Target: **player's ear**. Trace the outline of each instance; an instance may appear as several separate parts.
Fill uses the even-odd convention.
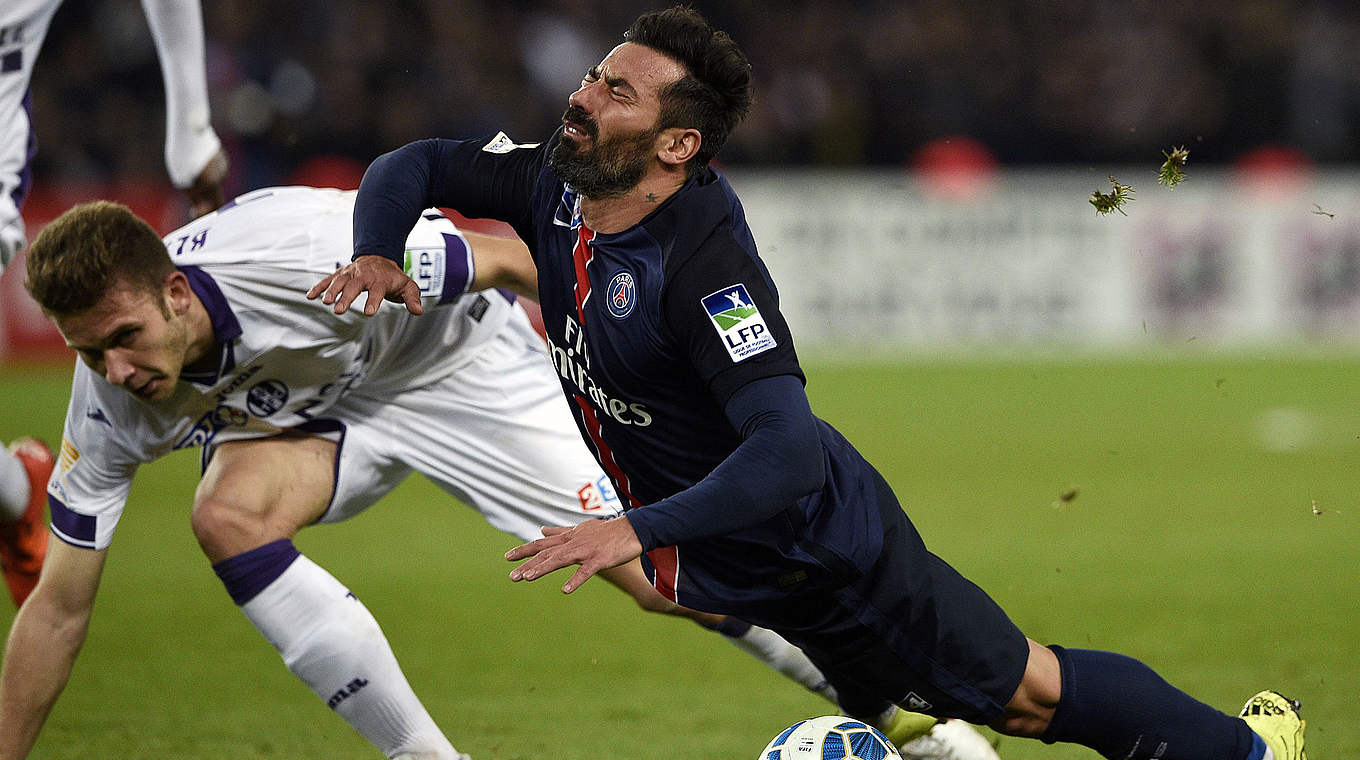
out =
[[[658,157],[664,164],[680,166],[686,163],[696,155],[702,143],[702,135],[698,130],[691,128],[672,127],[661,131],[658,136]]]
[[[187,278],[182,271],[176,269],[166,277],[163,286],[163,296],[167,306],[173,314],[181,316],[188,312],[193,300],[194,295]]]

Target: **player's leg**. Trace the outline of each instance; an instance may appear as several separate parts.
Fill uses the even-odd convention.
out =
[[[422,430],[428,437],[403,448],[402,458],[441,488],[480,512],[492,526],[527,541],[539,537],[542,526],[572,524],[588,519],[619,515],[620,507],[612,486],[581,441],[539,337],[517,307],[504,328],[451,376],[435,386],[401,394],[399,401],[361,409],[364,399],[348,398],[338,407],[350,418],[390,428],[377,436],[396,441],[404,430]],[[723,638],[811,690],[834,699],[824,680],[803,654],[771,632],[674,604],[655,591],[636,562],[601,574],[632,597],[642,610],[685,618],[724,634]]]
[[[32,438],[18,438],[6,449],[0,449],[0,569],[15,605],[20,606],[36,585],[46,553],[49,533],[45,523],[46,487],[54,465],[53,456],[45,444]]]
[[[771,625],[802,646],[838,686],[853,682],[869,692],[893,696],[904,706],[988,724],[1005,734],[1086,745],[1107,757],[1134,760],[1260,760],[1266,746],[1245,722],[1198,702],[1163,680],[1144,664],[1118,654],[1043,647],[1024,637],[994,601],[942,560],[929,553],[881,478],[879,493],[885,543],[874,570],[847,587],[808,603],[748,613],[760,621],[766,613],[781,618]]]
[[[1303,724],[1294,705],[1280,697],[1277,719],[1257,723],[1224,713],[1199,701],[1164,680],[1147,665],[1131,657],[1111,652],[1044,647],[1030,640],[1031,653],[1024,680],[1001,718],[992,724],[997,730],[1051,742],[1070,742],[1087,746],[1110,758],[1148,759],[1205,758],[1212,760],[1261,760],[1270,744],[1274,760],[1300,760],[1303,756]]]
[[[212,453],[196,495],[192,520],[195,535],[233,599],[259,631],[278,650],[288,668],[336,712],[389,757],[460,758],[408,685],[379,625],[363,604],[329,573],[299,553],[290,541],[297,530],[321,517],[333,499],[338,443],[317,436],[292,435],[220,444]],[[393,483],[370,483],[374,500]],[[405,473],[388,472],[395,482]]]
[[[783,675],[833,703],[837,704],[837,696],[834,690],[816,667],[801,651],[773,632],[729,616],[703,612],[676,604],[659,593],[646,578],[639,561],[635,560],[624,565],[602,571],[599,575],[629,595],[642,610],[690,619],[705,628],[718,633],[735,646]]]
[[[516,309],[508,325],[471,360],[460,365],[455,375],[434,386],[403,393],[398,401],[349,397],[332,412],[378,431],[357,441],[390,440],[407,463],[460,500],[478,510],[494,527],[527,541],[539,537],[541,526],[573,524],[585,519],[614,516],[620,508],[612,486],[583,444],[541,343],[521,311]],[[837,695],[804,653],[770,630],[731,618],[692,610],[663,598],[646,579],[636,563],[601,574],[630,595],[642,610],[687,618],[722,635],[723,639],[806,688],[836,703]],[[934,719],[900,712],[886,700],[878,699],[878,708],[865,718],[905,742],[932,730]],[[958,760],[989,760],[994,754],[959,753]],[[952,757],[946,754],[920,755],[921,760]],[[411,430],[423,432],[419,440],[411,440]]]

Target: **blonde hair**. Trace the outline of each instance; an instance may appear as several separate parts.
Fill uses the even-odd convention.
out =
[[[167,277],[175,270],[160,236],[152,228],[123,205],[106,201],[97,201],[74,206],[45,227],[28,249],[26,288],[46,312],[53,315],[79,314],[95,306],[108,292],[121,283],[157,297]]]

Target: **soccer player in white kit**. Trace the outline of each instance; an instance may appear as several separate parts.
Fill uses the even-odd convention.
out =
[[[29,252],[28,287],[80,355],[55,473],[48,488],[54,541],[38,587],[14,620],[0,681],[0,757],[23,757],[64,685],[87,630],[102,567],[138,466],[185,447],[203,447],[204,474],[194,499],[193,530],[230,595],[300,679],[388,757],[459,757],[406,682],[376,620],[341,583],[295,550],[290,538],[305,524],[343,520],[369,507],[414,469],[483,514],[492,525],[526,540],[538,536],[540,526],[619,514],[618,501],[574,429],[541,341],[512,297],[486,286],[533,287],[533,271],[519,241],[462,234],[438,211],[428,211],[407,240],[409,269],[422,285],[423,317],[387,303],[375,317],[339,316],[303,295],[310,284],[350,258],[353,192],[304,188],[271,188],[247,194],[162,239],[123,207],[101,202],[75,207],[45,229]],[[822,681],[805,656],[758,627],[735,643],[812,688]],[[613,578],[646,609],[677,614],[718,629],[725,619],[680,608],[661,598],[634,564]]]
[[[166,98],[165,162],[172,182],[186,192],[194,217],[208,212],[221,203],[220,185],[228,164],[218,137],[209,124],[209,107],[204,66],[204,33],[198,0],[141,0],[160,58]],[[29,169],[36,149],[30,113],[29,81],[50,23],[62,0],[5,0],[0,3],[0,273],[26,243],[25,228],[20,212],[30,185]],[[46,549],[47,532],[42,525],[42,486],[53,460],[45,446],[31,438],[14,441],[10,451],[0,447],[0,565],[15,605],[22,604],[36,582]]]

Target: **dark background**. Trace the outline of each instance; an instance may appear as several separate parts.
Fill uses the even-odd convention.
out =
[[[979,160],[1004,166],[1160,163],[1162,150],[1185,144],[1195,167],[1248,160],[1261,149],[1325,166],[1360,161],[1360,3],[1336,0],[1051,1],[958,0],[758,3],[739,0],[695,5],[734,36],[753,60],[757,103],[720,158],[728,165],[909,166],[936,139],[975,149]],[[638,12],[661,6],[605,0],[466,2],[423,0],[204,0],[213,120],[235,161],[229,191],[287,182],[342,183],[381,152],[425,136],[473,137],[504,130],[518,141],[540,140],[550,133],[582,73],[608,51]],[[34,77],[35,121],[40,139],[36,182],[163,181],[163,97],[158,63],[136,0],[67,0],[54,21]]]

